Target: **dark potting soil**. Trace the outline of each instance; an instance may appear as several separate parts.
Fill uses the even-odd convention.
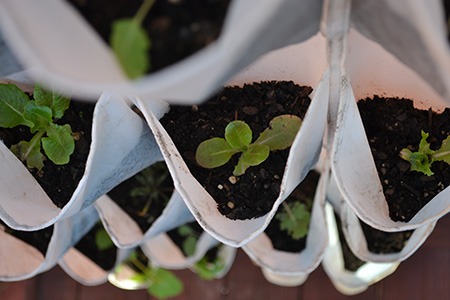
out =
[[[361,226],[367,241],[369,251],[373,253],[380,254],[396,253],[401,251],[411,236],[413,232],[413,230],[404,231],[400,232],[384,232],[371,227],[360,220]]]
[[[99,221],[75,246],[75,248],[103,269],[103,270],[108,271],[114,267],[116,259],[116,253],[117,249],[115,246],[104,250],[98,250],[95,239],[97,230],[103,230],[103,226]]]
[[[169,200],[173,192],[174,188],[173,182],[166,165],[164,162],[157,162],[134,176],[123,182],[108,193],[112,200],[118,204],[139,226],[143,232],[146,232],[157,218],[161,215]]]
[[[201,167],[196,163],[195,154],[198,145],[205,140],[215,137],[224,137],[225,128],[232,120],[241,120],[246,122],[250,127],[253,133],[253,140],[256,140],[260,133],[268,127],[269,123],[274,117],[286,114],[296,115],[303,119],[311,101],[309,97],[312,91],[311,87],[299,86],[290,81],[272,81],[244,85],[243,87],[226,87],[219,93],[201,105],[189,107],[185,106],[172,106],[169,112],[160,121],[172,139],[194,177],[204,186],[207,191],[217,202],[220,213],[231,219],[249,219],[261,216],[270,211],[279,194],[280,186],[290,149],[271,152],[267,160],[257,166],[248,168],[246,173],[238,177],[236,184],[232,184],[229,179],[238,160],[240,155],[234,155],[229,162],[219,168],[207,169]]]
[[[84,173],[87,159],[90,149],[93,113],[95,105],[89,103],[72,100],[69,108],[61,119],[54,122],[59,125],[70,124],[72,131],[77,137],[75,141],[75,149],[68,164],[64,165],[55,165],[48,159],[43,151],[41,151],[46,158],[43,169],[39,171],[36,169],[29,170],[55,205],[60,208],[64,207],[69,201]],[[28,127],[22,126],[18,126],[11,129],[0,128],[0,140],[9,148],[23,140],[27,141],[31,140],[32,136]]]
[[[429,134],[428,140],[431,144],[431,149],[436,150],[441,146],[442,142],[450,133],[450,109],[446,108],[442,113],[436,113],[430,110],[421,110],[413,108],[413,101],[405,99],[389,98],[385,99],[375,96],[373,100],[369,99],[359,101],[358,105],[368,139],[389,208],[389,213],[392,220],[407,222],[436,195],[450,185],[450,165],[444,162],[438,161],[434,162],[431,168],[435,175],[428,176],[420,172],[410,170],[410,163],[400,158],[399,153],[403,148],[407,148],[414,152],[418,150],[422,130]]]
[[[10,228],[0,220],[0,228],[2,225],[5,229],[5,232],[23,241],[39,250],[45,257],[46,252],[53,233],[53,226],[47,227],[47,228],[35,231],[24,231],[14,230]]]
[[[335,218],[337,226],[340,243],[343,256],[344,264],[345,269],[354,272],[358,270],[358,268],[365,264],[365,262],[356,257],[353,253],[348,245],[343,232],[342,228],[342,224],[340,218],[337,214],[335,214]]]
[[[184,250],[183,244],[187,237],[182,235],[179,231],[179,226],[178,228],[168,231],[167,234],[169,237],[177,246],[183,253],[186,257],[190,256],[188,252],[187,254]],[[203,230],[200,225],[196,222],[194,221],[195,222],[188,223],[182,226],[188,226],[193,232],[197,240],[197,242],[203,232]]]
[[[172,64],[196,52],[217,39],[220,33],[230,0],[181,0],[177,1],[161,0],[156,0],[143,22],[143,26],[151,39],[149,54],[151,65],[151,73]],[[133,0],[112,1],[104,0],[68,0],[86,19],[108,45],[109,44],[112,22],[118,19],[134,17],[143,1]]]
[[[288,232],[280,229],[280,222],[275,216],[268,226],[265,231],[272,243],[274,248],[278,250],[296,253],[301,252],[306,246],[307,235],[300,239],[296,240],[291,237]],[[292,204],[299,201],[305,204],[307,208],[311,211],[317,185],[319,180],[320,174],[315,171],[310,171],[303,181],[302,181],[285,201],[288,204]],[[283,210],[283,206],[281,204],[278,210]]]

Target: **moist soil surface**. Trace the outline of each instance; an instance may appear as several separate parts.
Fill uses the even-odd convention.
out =
[[[168,231],[167,234],[169,237],[175,244],[183,253],[186,257],[193,255],[188,253],[184,250],[183,244],[187,237],[182,235],[179,231],[179,226],[178,228]],[[187,226],[193,231],[198,243],[198,240],[203,232],[203,230],[198,223],[194,221],[195,222],[188,223],[182,226]]]
[[[157,162],[134,176],[123,182],[108,193],[108,196],[122,208],[139,226],[143,232],[146,232],[157,218],[161,215],[169,200],[174,190],[173,182],[165,163],[163,162]]]
[[[430,166],[435,175],[428,176],[420,172],[410,170],[410,163],[400,158],[399,153],[403,148],[407,148],[413,152],[418,150],[422,130],[429,134],[428,140],[431,144],[431,150],[439,149],[443,141],[450,133],[450,109],[446,108],[442,113],[436,113],[430,110],[421,110],[413,108],[413,100],[390,98],[381,98],[376,96],[372,99],[359,100],[358,106],[378,173],[389,208],[389,213],[392,220],[407,222],[436,195],[450,185],[450,165],[444,162],[436,161]]]
[[[46,158],[43,169],[39,172],[36,168],[29,171],[40,185],[55,205],[60,208],[64,207],[69,201],[83,176],[88,155],[90,150],[93,113],[95,105],[73,100],[62,118],[54,122],[59,125],[70,124],[72,131],[77,137],[75,141],[75,149],[68,164],[64,165],[55,165],[46,157],[45,153],[41,150],[42,153]],[[11,129],[0,128],[0,140],[9,148],[23,140],[30,141],[33,135],[30,132],[30,128],[23,126],[18,126]]]
[[[305,248],[306,244],[307,235],[304,237],[297,240],[291,237],[288,232],[280,229],[280,222],[275,216],[265,230],[265,232],[272,242],[274,248],[278,250],[296,253],[300,252]],[[287,204],[291,205],[298,202],[304,203],[311,213],[314,197],[320,174],[314,171],[310,171],[303,181],[299,184],[289,197],[285,200]],[[283,206],[280,204],[279,210],[284,210]]]
[[[15,237],[23,241],[39,250],[45,257],[53,232],[53,226],[48,227],[40,230],[34,231],[22,231],[14,230],[10,228],[0,220],[0,227],[4,226],[6,232]]]
[[[361,221],[360,222],[361,226],[367,241],[368,248],[370,252],[378,254],[383,254],[396,253],[401,251],[404,247],[406,243],[409,239],[413,232],[413,230],[404,231],[400,232],[384,232],[373,228]]]
[[[104,230],[102,225],[99,221],[75,246],[75,248],[103,269],[103,270],[108,271],[112,269],[115,265],[117,248],[114,246],[105,250],[100,251],[97,247],[95,239],[96,233],[99,230]]]
[[[232,184],[229,179],[238,160],[240,155],[234,155],[229,162],[219,168],[207,169],[201,167],[196,163],[195,154],[198,145],[205,140],[215,137],[224,137],[225,128],[232,120],[241,120],[247,123],[253,132],[253,142],[269,126],[269,122],[275,117],[286,114],[296,115],[303,119],[311,101],[309,96],[312,91],[311,87],[299,86],[292,82],[280,81],[272,81],[244,85],[243,87],[227,87],[200,106],[172,106],[169,112],[160,120],[170,136],[194,177],[198,180],[217,203],[220,213],[231,219],[249,219],[265,215],[272,207],[279,194],[281,182],[290,148],[285,150],[271,152],[267,160],[257,166],[248,168],[244,174],[238,177],[236,183]]]
[[[356,257],[351,250],[345,238],[342,228],[342,224],[340,218],[337,214],[335,214],[335,218],[337,226],[338,232],[344,263],[344,265],[345,269],[354,272],[358,270],[358,268],[365,264],[365,262]]]
[[[212,42],[219,36],[230,0],[180,0],[176,1],[164,0],[156,0],[142,24],[151,40],[149,54],[151,65],[151,73],[174,63],[196,52]],[[68,0],[85,18],[108,45],[109,43],[112,24],[114,20],[134,17],[143,1],[117,0],[113,1],[105,0]]]

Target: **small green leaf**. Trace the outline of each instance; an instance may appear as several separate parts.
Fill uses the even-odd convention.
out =
[[[24,112],[24,116],[35,125],[29,129],[33,133],[40,130],[44,130],[49,124],[53,122],[52,115],[52,111],[49,107],[45,106],[38,106],[36,101],[29,101],[25,107]]]
[[[30,169],[36,168],[40,171],[44,166],[43,162],[45,159],[44,155],[40,152],[40,142],[39,138],[37,141],[33,140],[29,142],[25,141],[22,141],[15,145],[12,145],[10,150],[22,161],[26,161],[27,167]]]
[[[202,142],[198,147],[196,153],[196,160],[199,165],[205,168],[213,168],[221,166],[228,162],[232,156],[239,151],[231,147],[225,139],[216,137]]]
[[[72,136],[72,131],[70,125],[67,124],[62,126],[51,123],[47,129],[47,136],[49,137],[42,138],[42,146],[45,152],[48,157],[54,164],[59,165],[67,164],[70,159],[70,155],[73,153],[75,146],[74,140]]]
[[[156,270],[153,279],[153,283],[149,286],[148,291],[149,294],[160,299],[164,299],[176,296],[183,292],[183,283],[171,272],[160,268]]]
[[[410,171],[416,171],[421,172],[428,176],[432,176],[434,174],[431,170],[431,164],[433,163],[434,159],[433,159],[435,151],[430,149],[430,144],[426,141],[429,135],[422,130],[421,133],[422,138],[419,144],[419,151],[415,152],[411,152],[409,149],[405,148],[401,150],[400,155],[401,158],[410,162],[411,166]]]
[[[112,26],[112,31],[110,41],[111,46],[118,60],[128,77],[133,79],[143,75],[150,69],[150,63],[148,57],[148,53],[151,43],[145,31],[141,26],[139,22],[133,19],[122,19],[114,22]]]
[[[428,133],[425,133],[422,129],[421,134],[421,140],[419,144],[419,148],[418,152],[420,152],[424,154],[433,154],[434,152],[434,151],[430,149],[430,143],[427,142],[427,139],[429,135]]]
[[[187,225],[183,225],[183,226],[178,227],[177,231],[180,236],[186,237],[191,235],[195,235],[194,231],[191,227]]]
[[[62,117],[65,111],[69,108],[70,104],[70,99],[62,96],[56,93],[47,91],[37,84],[34,89],[33,97],[36,101],[37,105],[41,106],[45,106],[50,107],[52,111],[53,117],[58,119]]]
[[[129,279],[137,284],[151,284],[151,282],[146,274],[142,273],[136,273],[129,278]]]
[[[263,144],[269,146],[271,151],[276,150],[282,150],[287,148],[291,146],[300,128],[302,121],[300,118],[294,115],[282,115],[272,119],[270,123],[268,128],[262,132],[258,139],[254,142],[257,144]]]
[[[98,249],[98,250],[103,251],[107,250],[114,247],[114,244],[110,237],[104,228],[100,228],[102,229],[97,230],[95,236],[95,242]]]
[[[24,110],[26,105],[30,100],[28,96],[21,90],[15,85],[11,84],[0,84],[0,127],[7,128],[12,128],[20,125],[24,125],[32,128],[34,124],[29,120],[27,120],[24,114]]]
[[[197,238],[193,236],[187,236],[183,242],[182,246],[184,254],[188,257],[193,255],[195,253],[197,244]]]
[[[251,144],[248,148],[240,157],[238,163],[235,168],[232,175],[237,176],[243,175],[248,167],[258,165],[267,159],[270,153],[270,149],[267,145],[255,144]]]
[[[215,278],[218,273],[222,271],[225,265],[223,261],[220,257],[216,257],[215,261],[209,262],[205,255],[201,260],[194,265],[194,269],[195,271],[201,279],[206,280],[211,280]]]
[[[410,162],[411,166],[410,170],[412,171],[416,171],[421,172],[428,176],[430,176],[434,174],[431,170],[431,162],[429,156],[423,153],[419,152],[411,152],[409,149],[405,148],[400,151],[400,157]]]
[[[225,139],[232,148],[240,150],[245,151],[250,144],[252,140],[252,132],[249,126],[245,122],[241,121],[233,121],[228,124],[225,129]]]
[[[37,104],[37,105],[51,107],[53,102],[52,97],[52,93],[45,90],[40,86],[39,85],[35,85],[33,96]]]
[[[435,151],[433,155],[431,156],[435,159],[433,160],[442,161],[443,161],[447,163],[448,164],[450,164],[450,136],[448,136],[442,143],[441,147],[439,150]]]
[[[288,232],[291,237],[295,240],[299,240],[307,235],[309,225],[310,217],[310,212],[306,208],[304,204],[300,202],[295,202],[293,206],[289,207],[287,203],[284,211],[277,213],[276,217],[280,222],[280,229]]]

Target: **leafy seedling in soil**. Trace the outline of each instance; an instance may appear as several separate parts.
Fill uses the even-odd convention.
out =
[[[193,268],[200,278],[204,280],[213,280],[217,275],[219,273],[224,269],[225,265],[223,258],[219,255],[221,247],[217,246],[208,251],[202,258],[201,260],[194,264]]]
[[[436,150],[430,149],[430,145],[427,141],[429,134],[422,131],[421,134],[422,138],[419,144],[419,148],[417,152],[413,152],[406,148],[402,149],[400,153],[400,157],[405,160],[409,161],[411,165],[411,171],[416,171],[421,172],[428,176],[432,176],[434,174],[431,170],[431,166],[434,161],[443,161],[450,165],[450,135],[443,141],[440,149]]]
[[[143,29],[141,24],[156,0],[145,0],[142,4],[134,17],[130,18],[116,20],[113,24],[110,39],[110,43],[115,55],[122,67],[128,77],[132,79],[140,77],[146,73],[150,68],[150,61],[147,55],[151,45],[151,41],[144,29]]]
[[[307,235],[309,226],[310,218],[310,209],[304,203],[296,201],[292,205],[285,202],[282,203],[283,209],[278,212],[275,217],[280,223],[280,230],[288,232],[292,239],[299,240]]]
[[[99,251],[103,251],[108,250],[114,247],[115,247],[113,242],[107,232],[103,227],[101,227],[96,231],[95,236],[95,243]]]
[[[139,197],[143,197],[148,198],[142,210],[138,212],[138,215],[142,217],[146,216],[152,204],[156,201],[163,201],[166,203],[168,203],[170,196],[173,191],[173,187],[165,187],[164,183],[169,175],[168,169],[164,163],[157,163],[145,169],[135,177],[140,185],[133,188],[130,192],[130,197],[134,198]],[[148,217],[151,218],[152,216]]]
[[[147,291],[150,295],[160,299],[164,299],[176,296],[182,293],[184,286],[180,279],[173,273],[167,270],[154,266],[150,266],[146,257],[141,253],[135,250],[130,256],[125,263],[138,272],[130,278],[130,279],[138,284],[147,285]]]
[[[198,147],[196,153],[196,160],[199,165],[205,168],[215,168],[226,164],[234,154],[242,152],[237,164],[234,169],[233,176],[239,176],[244,174],[248,167],[259,165],[268,158],[270,151],[281,150],[289,148],[292,144],[301,125],[302,121],[299,117],[292,115],[282,115],[274,118],[270,121],[268,128],[263,131],[255,142],[251,143],[253,138],[251,129],[245,122],[237,120],[229,123],[225,129],[225,138],[220,138],[216,137],[202,142]]]
[[[182,248],[183,252],[187,257],[191,256],[195,253],[198,237],[199,239],[198,233],[192,228],[188,225],[185,225],[178,227],[177,231],[180,236],[184,238],[182,244]]]
[[[14,84],[0,84],[0,127],[7,128],[13,128],[21,125],[29,127],[31,133],[34,134],[30,141],[21,141],[17,144],[11,146],[11,150],[21,161],[26,162],[28,169],[36,168],[40,171],[44,166],[45,157],[41,151],[41,146],[48,158],[56,165],[63,165],[68,163],[75,147],[74,137],[71,128],[69,124],[62,125],[54,124],[55,120],[59,119],[63,116],[65,111],[69,108],[70,100],[61,96],[44,90],[36,84],[32,99]]]

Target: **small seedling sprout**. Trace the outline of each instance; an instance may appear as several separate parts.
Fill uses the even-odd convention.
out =
[[[307,235],[309,226],[310,218],[310,213],[308,207],[302,202],[297,201],[292,204],[289,204],[285,202],[282,203],[284,209],[276,213],[276,219],[280,221],[280,230],[288,232],[292,239],[297,240],[301,239]]]
[[[216,256],[212,260],[208,257],[208,253],[203,256],[201,260],[194,264],[193,268],[200,278],[204,280],[213,280],[217,275],[220,272],[224,269],[225,265],[223,258],[219,255],[221,250],[221,245],[215,247],[219,248],[216,252]]]
[[[205,168],[215,168],[226,164],[235,153],[242,153],[233,172],[233,176],[239,176],[244,174],[248,167],[259,165],[267,159],[271,151],[287,149],[291,146],[300,127],[302,122],[300,118],[294,115],[282,115],[274,118],[270,121],[269,127],[263,131],[255,142],[251,143],[253,138],[253,134],[250,128],[245,122],[238,120],[230,122],[225,129],[225,138],[221,138],[215,137],[202,142],[198,147],[196,153],[196,160],[199,165]]]
[[[95,233],[95,242],[97,247],[99,251],[104,251],[112,248],[115,247],[114,244],[106,230],[102,227],[100,227]]]
[[[196,251],[197,241],[199,237],[194,229],[193,229],[188,225],[184,225],[179,227],[178,227],[177,231],[180,236],[184,237],[184,240],[182,245],[182,249],[185,255],[189,257],[190,256],[194,255],[195,251]]]
[[[34,134],[30,141],[21,141],[17,144],[11,146],[11,150],[21,161],[26,162],[28,168],[42,170],[45,158],[41,151],[41,147],[49,159],[56,165],[63,165],[68,163],[75,147],[73,135],[70,125],[66,124],[62,125],[55,124],[54,121],[60,119],[68,108],[70,104],[70,100],[59,95],[43,90],[40,86],[36,85],[34,91],[34,99],[32,99],[15,85],[11,84],[0,84],[0,127],[7,128],[13,128],[21,125],[29,127],[30,132]]]
[[[184,287],[181,281],[174,273],[156,266],[150,265],[141,261],[137,251],[134,251],[130,256],[125,263],[128,264],[139,271],[129,279],[139,284],[147,285],[147,291],[150,295],[159,299],[164,299],[176,296],[182,293]]]
[[[421,133],[422,138],[419,144],[419,148],[417,152],[413,152],[406,148],[402,149],[400,153],[401,158],[410,162],[411,166],[410,170],[413,171],[421,172],[428,176],[432,176],[434,174],[431,170],[431,166],[434,161],[443,161],[450,165],[450,135],[443,141],[441,146],[439,150],[434,150],[430,149],[430,143],[426,142],[429,135],[422,130]]]
[[[168,179],[169,173],[167,168],[164,162],[158,162],[145,169],[135,176],[140,185],[133,188],[130,192],[130,197],[146,197],[147,199],[146,203],[141,211],[137,214],[142,217],[146,216],[152,204],[156,201],[162,201],[167,203],[173,190],[173,187],[165,187],[164,182]]]
[[[114,21],[112,25],[112,29],[110,39],[110,44],[117,59],[128,77],[132,79],[137,78],[145,74],[150,68],[150,61],[148,56],[148,52],[151,46],[151,41],[146,32],[142,27],[142,23],[148,13],[156,0],[145,0],[140,7],[136,14],[133,18],[121,19]]]

